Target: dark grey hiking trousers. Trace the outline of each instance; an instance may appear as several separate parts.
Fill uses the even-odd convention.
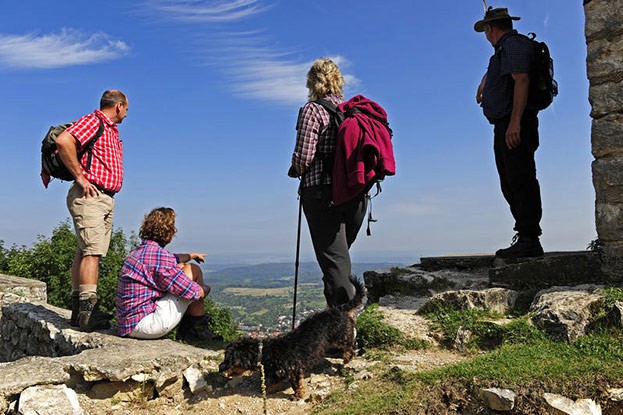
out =
[[[355,289],[349,279],[351,275],[351,261],[349,253],[349,248],[355,240],[364,220],[367,208],[367,200],[363,194],[340,206],[332,206],[331,185],[304,187],[301,194],[303,208],[310,232],[316,257],[323,274],[324,293],[328,306],[333,307],[346,303],[355,296]]]

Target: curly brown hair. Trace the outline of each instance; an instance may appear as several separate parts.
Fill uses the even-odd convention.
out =
[[[172,208],[164,207],[154,208],[149,214],[148,213],[145,217],[139,231],[139,237],[142,239],[147,239],[158,243],[162,248],[171,242],[177,230],[175,226],[175,213]]]

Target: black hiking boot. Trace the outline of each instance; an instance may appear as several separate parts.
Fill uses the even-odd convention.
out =
[[[176,340],[181,340],[190,343],[206,341],[223,341],[223,337],[213,332],[209,327],[211,321],[211,317],[207,315],[199,316],[191,316],[185,315],[182,319],[177,329],[176,336],[175,335]]]
[[[533,236],[531,237],[527,236],[515,235],[510,247],[496,251],[495,255],[500,258],[507,259],[511,259],[535,257],[543,256],[544,252],[539,240],[539,237]]]
[[[110,314],[100,311],[99,308],[96,294],[92,294],[84,299],[79,299],[78,325],[82,331],[91,332],[95,330],[102,330],[111,328],[110,320],[112,317]],[[110,318],[106,317],[110,316]]]

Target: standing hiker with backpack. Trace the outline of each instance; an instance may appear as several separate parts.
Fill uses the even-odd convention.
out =
[[[75,179],[68,192],[66,202],[73,220],[77,239],[77,249],[71,269],[72,285],[72,311],[70,324],[86,331],[109,328],[113,315],[99,311],[97,293],[98,271],[100,258],[106,255],[112,234],[113,216],[115,202],[114,195],[121,190],[124,173],[122,159],[122,146],[117,127],[127,116],[128,100],[122,92],[117,90],[107,90],[100,99],[100,109],[80,118],[56,138],[56,143],[61,160]],[[102,131],[91,151],[78,158],[79,153],[98,133],[103,126]],[[46,188],[51,177],[42,169],[41,175]]]
[[[328,307],[335,307],[348,302],[355,294],[355,288],[350,281],[351,273],[350,247],[355,240],[366,214],[367,202],[364,191],[339,207],[332,204],[332,176],[331,172],[335,155],[338,125],[332,121],[330,113],[316,100],[325,100],[336,106],[343,102],[343,91],[344,79],[338,67],[332,60],[320,58],[314,62],[307,74],[307,85],[310,100],[300,109],[297,124],[297,137],[291,165],[288,176],[301,178],[299,191],[302,205],[309,228],[316,257],[323,274],[324,294]]]
[[[538,109],[529,102],[530,83],[534,81],[530,76],[531,68],[535,59],[533,46],[530,40],[513,29],[513,21],[520,17],[510,16],[506,8],[490,8],[485,13],[485,17],[474,24],[475,32],[484,32],[495,51],[489,62],[488,69],[478,88],[476,100],[482,107],[485,116],[494,127],[494,154],[502,192],[509,206],[515,221],[514,229],[517,233],[510,247],[496,251],[496,256],[507,259],[543,256],[543,249],[540,243],[542,208],[539,183],[536,176],[535,153],[539,145],[538,120]]]

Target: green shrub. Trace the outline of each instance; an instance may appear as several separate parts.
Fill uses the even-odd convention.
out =
[[[208,297],[205,301],[205,305],[206,313],[212,317],[212,320],[209,327],[216,333],[220,334],[224,339],[224,341],[230,341],[234,340],[240,336],[240,332],[236,323],[235,323],[230,310],[215,303]]]

